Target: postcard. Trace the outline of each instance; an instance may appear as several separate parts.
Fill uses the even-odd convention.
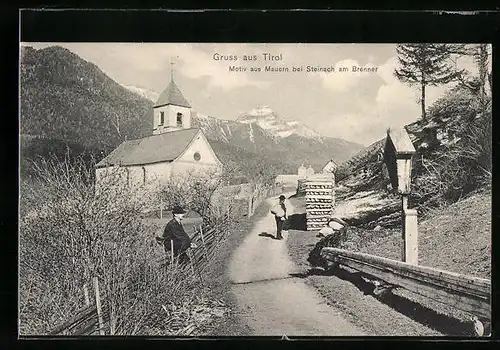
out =
[[[167,337],[272,336],[285,339],[305,337],[436,336],[490,336],[491,308],[492,47],[488,44],[361,44],[57,42],[20,42],[19,336],[154,336]]]

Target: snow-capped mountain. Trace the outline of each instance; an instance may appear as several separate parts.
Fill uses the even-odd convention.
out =
[[[322,142],[323,137],[318,133],[312,129],[296,121],[288,121],[280,118],[272,109],[267,106],[260,106],[249,111],[239,116],[236,121],[248,124],[255,123],[276,137],[283,138],[287,137],[293,134],[308,138],[312,138]]]
[[[277,140],[271,133],[256,124],[248,123],[242,123],[237,121],[221,119],[210,116],[203,115],[193,111],[192,114],[192,126],[202,129],[207,138],[230,144],[237,145],[251,151],[257,152],[264,151],[263,146],[271,144],[276,144]]]
[[[130,85],[121,85],[131,91],[136,93],[145,98],[154,102],[158,101],[159,93],[153,90],[141,87],[134,86]]]
[[[258,112],[257,116],[254,110],[241,116],[236,120],[226,120],[193,112],[192,117],[192,126],[200,128],[209,140],[215,142],[258,154],[267,156],[298,167],[302,164],[310,164],[318,170],[330,159],[340,162],[347,159],[361,149],[364,146],[340,139],[324,137],[297,122],[290,122],[279,119],[275,113],[268,108]]]

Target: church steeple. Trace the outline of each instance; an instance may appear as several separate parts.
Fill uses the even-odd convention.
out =
[[[154,111],[153,134],[157,134],[191,127],[191,106],[174,81],[174,77],[173,62],[171,62],[170,82],[164,91],[160,95],[153,107]]]

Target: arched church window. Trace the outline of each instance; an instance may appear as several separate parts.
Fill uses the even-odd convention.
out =
[[[160,114],[160,125],[163,125],[164,123],[164,111],[161,111]]]
[[[146,168],[144,167],[142,167],[143,173],[143,184],[147,183],[146,182]]]
[[[194,159],[195,161],[199,161],[201,160],[201,156],[199,152],[195,152],[194,155]]]
[[[177,125],[178,127],[182,127],[182,123],[183,125],[182,120],[183,114],[181,113],[177,113]]]

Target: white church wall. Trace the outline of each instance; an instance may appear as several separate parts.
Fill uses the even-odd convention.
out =
[[[213,165],[183,162],[175,161],[177,162],[165,162],[152,164],[148,164],[143,166],[129,166],[129,174],[130,184],[136,186],[145,185],[145,190],[151,191],[155,191],[166,185],[171,181],[179,181],[184,179],[188,180],[189,176],[212,174]],[[145,171],[145,178],[144,175],[144,169]]]
[[[178,176],[193,174],[204,176],[205,175],[214,176],[222,170],[220,162],[215,155],[205,137],[201,134],[199,134],[186,151],[172,165],[172,171]]]
[[[121,185],[126,184],[127,179],[126,170],[124,167],[112,166],[107,167],[96,168],[96,184],[99,184],[108,186],[117,185]]]
[[[154,108],[153,127],[153,131],[155,134],[160,133],[160,130],[169,124],[169,119],[168,114],[169,116],[168,109],[168,105],[160,107]],[[162,125],[161,121],[161,112],[165,113],[164,114],[164,121]]]
[[[214,177],[217,171],[217,167],[213,165],[205,164],[199,164],[192,162],[175,162],[172,166],[172,174],[173,178],[185,178],[187,179],[192,176],[198,176],[202,177],[205,176]]]
[[[201,133],[193,141],[190,146],[181,156],[175,163],[189,164],[193,166],[218,166],[219,162],[208,143]],[[195,157],[196,152],[200,157],[198,161]]]
[[[132,186],[144,186],[144,191],[154,191],[172,180],[187,179],[191,176],[202,176],[209,175],[213,178],[217,168],[214,164],[183,161],[177,161],[175,162],[166,162],[151,164],[132,166],[113,167],[101,168],[96,169],[96,183],[100,185],[109,186],[121,186],[125,185]]]
[[[170,162],[162,162],[160,163],[156,163],[152,164],[144,165],[146,172],[146,182],[151,183],[162,184],[167,183],[170,177],[172,168]],[[142,172],[142,166],[141,169]]]

